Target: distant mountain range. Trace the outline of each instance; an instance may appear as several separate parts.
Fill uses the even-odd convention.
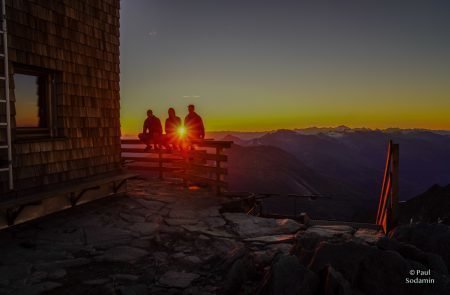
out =
[[[400,199],[407,200],[421,193],[434,184],[447,185],[450,181],[450,132],[418,129],[397,129],[373,130],[364,128],[352,129],[345,126],[332,128],[320,128],[316,127],[292,130],[280,130],[268,132],[252,133],[231,132],[220,134],[222,139],[235,141],[236,146],[230,150],[230,183],[232,187],[241,190],[275,191],[296,193],[313,192],[329,194],[355,196],[365,199],[378,199],[385,162],[388,141],[392,140],[400,145]]]

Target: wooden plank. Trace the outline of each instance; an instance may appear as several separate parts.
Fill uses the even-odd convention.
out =
[[[160,154],[158,153],[165,154],[175,154],[179,153],[179,152],[171,150],[160,149],[156,150],[153,149],[148,151],[145,151],[144,148],[122,148],[121,151],[123,153],[135,153],[154,154]]]
[[[121,144],[123,145],[127,145],[131,144],[135,145],[136,144],[140,144],[145,145],[141,140],[137,139],[121,139]]]
[[[137,164],[133,164],[135,165],[127,165],[127,168],[130,170],[149,171],[164,172],[168,172],[179,171],[183,169],[179,167],[168,167],[150,166],[145,166]]]
[[[189,163],[185,164],[183,164],[183,168],[189,171],[194,170],[192,171],[211,173],[218,173],[221,175],[226,175],[228,174],[228,170],[225,168],[224,168],[213,166],[204,165]]]
[[[218,147],[225,148],[230,148],[233,143],[232,141],[227,141],[209,140],[193,140],[190,142],[201,147],[209,147],[214,148]]]
[[[197,145],[201,147],[212,147],[214,148],[218,146],[224,148],[230,148],[233,143],[232,141],[228,141],[208,140],[191,140],[190,143]],[[135,144],[144,144],[143,142],[138,139],[122,139],[120,143],[124,145]]]
[[[196,151],[190,151],[188,155],[197,159],[208,160],[215,161],[219,161],[226,162],[228,159],[229,158],[225,155],[220,155],[204,153],[199,153]]]
[[[165,163],[177,163],[183,160],[182,158],[165,158],[147,157],[137,157],[121,156],[122,160],[132,161],[137,162],[156,163],[160,162]]]

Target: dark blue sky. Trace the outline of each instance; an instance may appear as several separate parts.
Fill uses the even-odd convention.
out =
[[[139,130],[146,108],[152,108],[161,118],[165,118],[167,107],[174,106],[184,117],[186,104],[194,103],[203,115],[210,130],[261,130],[302,127],[313,125],[341,125],[379,127],[397,126],[404,127],[450,128],[447,112],[450,106],[450,0],[405,1],[392,0],[388,1],[327,1],[141,0],[121,0],[121,77],[122,123],[125,133]]]

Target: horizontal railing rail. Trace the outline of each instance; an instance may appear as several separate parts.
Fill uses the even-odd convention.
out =
[[[231,147],[233,141],[199,140],[193,140],[189,141],[190,147],[179,150],[161,148],[157,149],[144,149],[145,145],[139,139],[121,139],[121,145],[122,161],[127,168],[131,170],[157,172],[162,180],[166,174],[183,179],[184,183],[187,185],[191,183],[196,184],[205,184],[214,188],[219,195],[223,190],[228,188],[228,184],[225,178],[228,173],[226,165],[228,159],[227,155],[223,154],[224,150]]]

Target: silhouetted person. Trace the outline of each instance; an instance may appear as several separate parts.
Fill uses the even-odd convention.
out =
[[[153,114],[152,110],[148,110],[147,113],[147,117],[143,125],[143,132],[139,134],[139,139],[147,145],[146,149],[144,150],[150,150],[151,148],[151,144],[153,143],[155,147],[155,148],[159,148],[159,143],[161,138],[162,132],[162,126],[160,120],[160,119],[153,115]]]
[[[184,124],[189,139],[204,139],[205,135],[205,131],[203,121],[201,117],[195,112],[195,106],[191,104],[188,107],[189,114],[185,117]]]
[[[174,108],[169,108],[168,113],[169,117],[166,119],[165,124],[165,130],[166,136],[165,141],[167,146],[171,144],[175,147],[176,147],[180,144],[181,134],[179,134],[179,130],[181,126],[181,118],[177,116],[176,115]]]

